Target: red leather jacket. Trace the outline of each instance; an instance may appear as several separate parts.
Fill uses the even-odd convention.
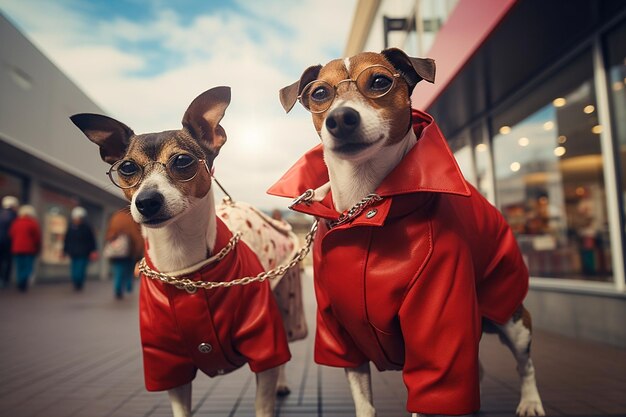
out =
[[[35,255],[39,253],[41,249],[41,231],[38,223],[34,218],[26,216],[20,216],[14,220],[9,230],[9,235],[11,239],[11,253],[18,255]]]
[[[142,276],[140,295],[140,325],[146,388],[150,391],[166,390],[189,382],[194,379],[198,368],[211,377],[233,371],[247,362],[253,372],[259,372],[286,363],[291,358],[281,318],[268,282],[198,291],[192,294],[183,289]],[[225,258],[185,277],[194,280],[217,281],[228,281],[246,276],[255,276],[263,270],[256,256],[241,240]],[[233,235],[218,217],[215,251],[220,251]],[[148,258],[146,249],[146,260],[151,269],[155,269]]]
[[[481,335],[481,316],[499,323],[506,322],[525,297],[528,286],[528,273],[513,235],[499,212],[465,181],[439,129],[429,114],[413,111],[414,129],[419,140],[394,170],[385,178],[376,191],[383,199],[368,208],[350,222],[330,229],[324,220],[320,222],[313,249],[316,297],[318,304],[315,359],[320,364],[339,367],[354,367],[371,360],[380,370],[401,369],[408,392],[408,411],[429,414],[467,414],[479,409],[478,346]],[[294,198],[310,188],[315,189],[329,181],[320,145],[308,152],[269,190],[270,194]],[[326,220],[338,218],[330,192],[323,201],[297,205],[294,209]]]

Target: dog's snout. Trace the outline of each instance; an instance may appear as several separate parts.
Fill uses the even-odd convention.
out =
[[[162,207],[164,202],[164,198],[162,194],[155,190],[146,190],[137,195],[135,201],[135,205],[139,212],[144,216],[148,218],[152,217],[159,212]]]
[[[328,115],[325,122],[327,130],[335,137],[341,139],[346,138],[352,134],[358,127],[360,123],[360,114],[355,110],[352,107],[339,107],[331,111]]]

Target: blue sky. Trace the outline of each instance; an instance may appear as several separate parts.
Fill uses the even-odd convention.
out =
[[[296,80],[306,67],[342,57],[357,0],[264,0],[203,0],[166,1],[162,0],[0,0],[0,9],[32,42],[109,115],[127,124],[138,133],[179,128],[182,115],[191,100],[206,89],[219,85],[229,85],[232,89],[232,102],[223,121],[229,139],[216,163],[216,174],[236,198],[267,208],[287,205],[284,200],[266,196],[264,191],[303,153],[319,141],[307,113],[298,107],[286,116],[278,100],[278,90]]]

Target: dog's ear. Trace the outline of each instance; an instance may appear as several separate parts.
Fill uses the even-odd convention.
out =
[[[400,73],[406,81],[409,87],[409,91],[411,94],[416,84],[423,80],[434,83],[436,69],[434,60],[429,58],[415,58],[407,56],[405,52],[397,48],[389,48],[380,52]]]
[[[196,141],[212,154],[217,155],[220,149],[226,141],[227,137],[224,129],[219,123],[222,119],[229,104],[231,99],[231,91],[230,87],[220,86],[208,90],[196,97],[189,106],[182,119],[182,123]]]
[[[300,79],[294,83],[281,89],[279,93],[280,102],[287,113],[292,109],[303,88],[310,82],[317,78],[322,67],[321,65],[316,65],[308,68],[304,71]]]
[[[129,142],[130,137],[134,135],[132,129],[120,122],[107,116],[97,114],[85,113],[70,116],[71,121],[83,132],[88,139],[96,144],[100,147],[100,153],[102,160],[110,164],[122,159],[126,152]]]

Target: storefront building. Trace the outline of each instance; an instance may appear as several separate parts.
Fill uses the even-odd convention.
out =
[[[626,200],[626,2],[583,0],[557,1],[524,0],[384,0],[380,1],[359,1],[345,55],[350,56],[364,50],[378,51],[389,45],[401,48],[410,55],[435,58],[437,65],[437,77],[435,85],[419,84],[412,96],[413,106],[431,113],[444,133],[466,178],[502,212],[514,231],[531,274],[531,290],[525,304],[531,311],[536,326],[572,336],[590,339],[626,347],[625,214]]]
[[[63,254],[63,242],[71,209],[79,205],[87,209],[89,222],[94,229],[101,249],[107,219],[113,212],[126,204],[121,194],[105,177],[106,165],[100,160],[97,148],[85,139],[81,132],[73,126],[68,117],[74,113],[85,112],[104,113],[0,13],[0,75],[0,199],[8,194],[17,197],[22,204],[31,204],[36,208],[42,232],[43,245],[35,276],[36,281],[69,280],[69,260]],[[91,263],[88,273],[93,277],[107,277],[107,264],[102,259]]]

